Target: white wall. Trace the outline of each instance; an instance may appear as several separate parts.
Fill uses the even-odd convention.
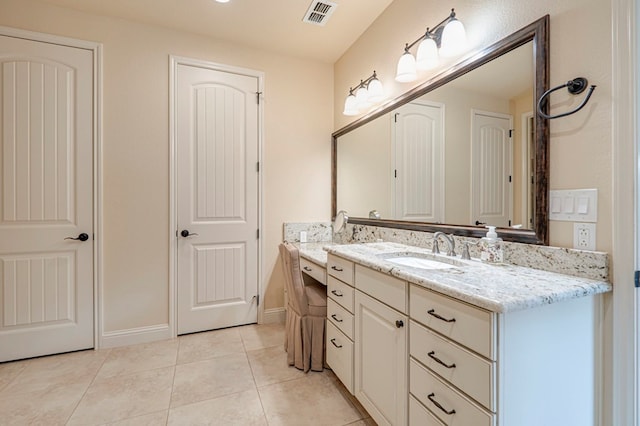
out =
[[[262,278],[266,286],[265,308],[273,308],[283,306],[283,291],[277,247],[282,238],[282,222],[287,221],[326,221],[330,214],[330,135],[333,128],[332,109],[332,66],[328,64],[287,57],[164,28],[97,16],[59,8],[32,0],[1,0],[0,5],[0,25],[98,42],[104,45],[103,148],[104,188],[103,212],[104,224],[104,331],[109,332],[168,323],[169,242],[169,55],[183,56],[257,70],[265,72],[265,111],[263,159],[264,207],[263,215],[264,271]]]

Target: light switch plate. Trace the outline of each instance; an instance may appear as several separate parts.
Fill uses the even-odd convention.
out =
[[[579,189],[575,190],[551,190],[549,195],[549,220],[562,221],[585,222],[597,222],[597,189]]]

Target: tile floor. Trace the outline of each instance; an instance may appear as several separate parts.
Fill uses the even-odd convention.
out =
[[[97,351],[92,350],[0,364],[0,425],[257,425],[343,425],[364,426],[375,425],[366,412],[346,390],[331,371],[305,373],[286,365],[286,355],[283,349],[284,325],[252,325],[184,336],[171,340]]]

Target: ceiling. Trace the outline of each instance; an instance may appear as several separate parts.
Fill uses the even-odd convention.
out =
[[[40,0],[47,3],[91,13],[156,25],[212,37],[246,46],[291,56],[334,63],[357,39],[386,8],[394,0],[328,0],[338,5],[324,26],[301,22],[312,0],[232,0],[227,4],[218,3],[213,0]]]

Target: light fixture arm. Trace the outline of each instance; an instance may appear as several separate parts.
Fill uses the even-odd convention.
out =
[[[404,51],[408,53],[410,49],[414,47],[417,43],[429,37],[433,38],[439,48],[440,47],[441,41],[441,36],[445,25],[452,20],[455,19],[456,14],[454,9],[452,7],[450,15],[445,18],[434,27],[427,27],[426,32],[421,36],[411,43],[406,43]]]
[[[349,93],[353,95],[353,91],[356,90],[361,87],[366,87],[370,81],[371,82],[373,79],[377,79],[377,75],[375,70],[374,70],[372,75],[368,77],[368,78],[364,80],[360,80],[360,84],[359,82],[355,87],[355,89],[354,88],[350,88]]]

